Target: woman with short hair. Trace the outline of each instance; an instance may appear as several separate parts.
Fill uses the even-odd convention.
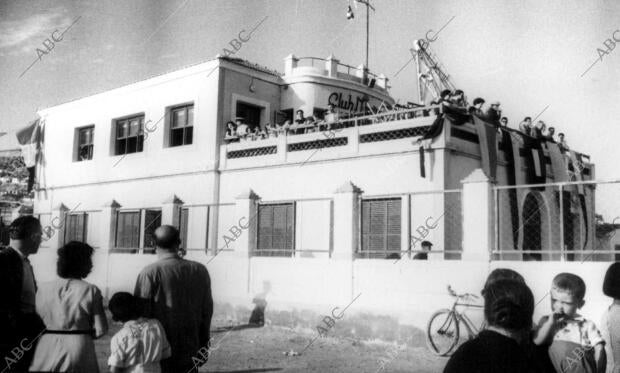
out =
[[[86,243],[72,241],[58,249],[57,272],[59,279],[41,285],[37,293],[36,302],[37,313],[42,317],[47,329],[39,340],[30,369],[32,371],[79,372],[99,372],[98,364],[93,340],[102,336],[106,333],[108,328],[103,306],[101,291],[95,286],[83,280],[91,271],[93,266],[91,257],[94,249]]]

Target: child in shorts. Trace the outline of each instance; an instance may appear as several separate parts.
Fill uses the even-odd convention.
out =
[[[534,344],[548,347],[548,354],[556,371],[564,373],[573,372],[604,373],[606,368],[606,356],[604,347],[605,343],[600,332],[592,321],[586,319],[576,312],[585,304],[584,298],[586,289],[584,281],[577,275],[570,273],[560,273],[553,279],[550,293],[552,313],[542,317],[534,334]]]
[[[108,362],[112,373],[126,372],[141,373],[161,373],[160,361],[171,356],[171,349],[162,326],[158,320],[141,317],[141,309],[139,300],[129,293],[121,292],[114,294],[110,300],[109,307],[113,320],[123,323],[123,327],[110,340],[111,352]]]

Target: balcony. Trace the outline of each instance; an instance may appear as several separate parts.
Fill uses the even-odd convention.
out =
[[[384,93],[388,91],[388,78],[382,74],[378,75],[370,72],[363,64],[356,67],[340,63],[340,61],[331,55],[326,59],[315,57],[297,57],[293,55],[289,55],[285,60],[285,78],[310,75],[321,76],[340,79],[366,85],[372,84],[372,88],[376,89]]]
[[[301,134],[282,133],[264,139],[250,140],[220,145],[220,170],[227,170],[290,164],[305,164],[320,161],[404,152],[413,150],[412,141],[425,134],[435,120],[434,107],[426,107],[388,112],[373,115],[354,117],[338,121],[330,126],[326,124],[317,128],[316,132]],[[386,141],[390,141],[390,146],[386,147]]]

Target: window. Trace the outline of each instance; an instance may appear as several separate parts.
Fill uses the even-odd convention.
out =
[[[276,115],[275,119],[277,124],[283,124],[286,120],[293,121],[293,110],[292,108],[290,109],[283,110],[279,111],[276,111]]]
[[[140,211],[118,211],[115,245],[116,249],[113,251],[120,252],[131,252],[135,253],[139,247],[140,231]]]
[[[193,112],[194,108],[192,104],[185,106],[179,107],[171,109],[170,146],[172,147],[192,144],[193,138]]]
[[[399,254],[401,250],[401,198],[387,198],[385,199],[378,199],[362,200],[362,227],[361,252],[364,257],[373,258],[386,258],[391,254]]]
[[[257,126],[260,126],[261,114],[262,107],[255,105],[249,104],[244,102],[238,101],[236,107],[236,117],[243,117],[246,124],[248,124],[251,129]]]
[[[144,248],[143,252],[146,254],[154,254],[156,250],[155,251],[154,233],[157,228],[161,225],[161,210],[154,210],[147,209],[145,212],[143,235],[144,239]]]
[[[294,203],[259,205],[258,222],[258,239],[256,255],[261,256],[284,256],[282,257],[292,256],[294,248]]]
[[[325,115],[325,113],[327,110],[328,109],[318,108],[313,108],[313,115],[315,119],[319,120],[323,120]]]
[[[134,153],[143,151],[143,147],[144,135],[143,131],[144,123],[144,115],[137,116],[116,120],[115,128],[116,130],[115,151],[114,155],[120,155]]]
[[[70,214],[66,216],[65,231],[65,235],[64,239],[65,243],[72,241],[86,242],[87,238],[87,213],[80,213],[78,214]]]
[[[74,161],[80,161],[91,160],[93,157],[93,152],[94,126],[90,126],[77,129],[77,156]]]

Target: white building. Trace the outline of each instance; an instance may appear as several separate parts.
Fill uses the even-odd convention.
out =
[[[435,109],[423,108],[364,117],[366,107],[394,106],[386,77],[341,64],[335,59],[299,59],[292,55],[286,58],[284,75],[238,59],[221,58],[39,111],[45,122],[44,166],[39,168],[35,210],[51,238],[35,257],[38,280],[52,279],[56,248],[71,239],[84,240],[96,248],[96,266],[90,278],[109,295],[121,289],[132,290],[138,270],[155,259],[150,248],[150,234],[160,223],[180,226],[188,257],[206,264],[211,274],[216,306],[250,306],[254,296],[266,297],[271,309],[309,309],[323,314],[361,294],[354,309],[391,316],[400,322],[423,326],[427,315],[450,302],[444,287],[451,282],[458,290],[478,291],[490,267],[512,266],[526,275],[546,270],[550,281],[565,255],[559,251],[592,248],[591,237],[578,232],[593,231],[593,188],[584,187],[588,210],[561,205],[557,185],[538,191],[531,188],[516,188],[513,196],[496,186],[527,183],[531,148],[518,148],[523,163],[511,168],[505,142],[499,141],[496,184],[482,172],[478,130],[469,123],[458,126],[444,119],[442,130],[422,156],[416,142],[436,120]],[[359,114],[341,122],[341,128],[225,144],[226,123],[241,115],[250,123],[262,126],[291,118],[295,109],[319,117],[331,102],[344,114]],[[574,264],[574,271],[595,284],[605,263]],[[535,153],[544,169],[543,182],[557,181],[546,146]],[[411,260],[421,238],[434,244],[428,261]],[[591,180],[595,167],[587,162],[579,176]],[[549,283],[530,284],[538,297],[548,290]],[[556,229],[562,213],[570,223],[564,231]],[[600,297],[587,305],[597,311],[605,300]],[[502,211],[518,205],[517,220]],[[539,211],[531,222],[528,209]],[[539,263],[521,261],[527,259],[549,260]]]

